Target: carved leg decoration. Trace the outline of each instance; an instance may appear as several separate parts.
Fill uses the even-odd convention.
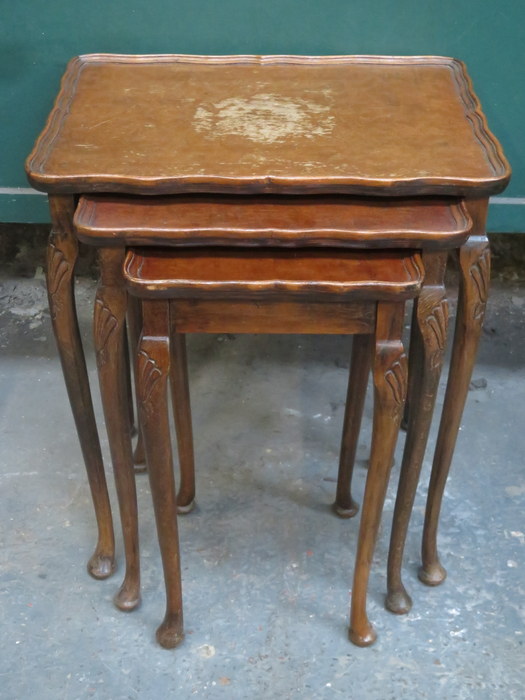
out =
[[[459,252],[460,283],[453,349],[441,421],[437,441],[428,493],[422,547],[422,566],[419,573],[420,580],[427,585],[437,585],[443,582],[446,577],[446,572],[439,560],[437,549],[437,530],[442,499],[450,467],[474,364],[484,316],[490,276],[490,256],[489,243],[485,236],[472,236]]]
[[[405,404],[404,411],[401,423],[401,429],[406,431],[408,427],[411,401],[414,393],[418,391],[418,384],[417,379],[420,373],[420,369],[418,363],[421,353],[418,343],[419,333],[417,329],[417,306],[415,301],[412,310],[411,320],[410,337],[408,353],[408,383],[407,398]]]
[[[131,378],[130,344],[128,338],[128,333],[125,329],[124,336],[124,360],[123,364],[124,374],[124,378],[126,383],[127,401],[129,416],[129,421],[132,435],[134,435],[136,430],[135,425],[135,419],[133,401],[133,392]]]
[[[165,617],[156,634],[158,643],[165,648],[173,648],[183,640],[183,622],[181,576],[177,518],[177,504],[168,415],[167,385],[170,369],[169,330],[169,302],[145,300],[143,304],[144,326],[137,358],[138,390],[141,413],[141,418],[148,469],[165,580],[167,601]]]
[[[443,281],[446,264],[446,253],[424,253],[423,258],[425,266],[425,283],[415,304],[412,330],[409,381],[412,385],[409,421],[394,513],[388,561],[388,593],[386,599],[386,608],[397,614],[407,613],[413,604],[402,582],[401,570],[405,541],[428,438],[442,365],[447,331],[448,307]]]
[[[78,244],[73,232],[72,220],[75,206],[74,197],[53,195],[49,197],[51,216],[53,224],[47,251],[47,289],[52,322],[67,390],[78,434],[91,492],[98,529],[98,539],[94,552],[87,565],[87,570],[94,578],[103,579],[111,575],[115,568],[113,523],[100,445],[95,420],[84,355],[79,331],[74,297],[73,278],[74,268],[78,253]]]
[[[128,295],[128,303],[127,322],[129,334],[129,340],[135,383],[135,387],[137,386],[136,365],[135,359],[139,340],[142,329],[142,313],[140,300],[132,295]],[[133,455],[136,473],[141,473],[146,471],[145,457],[143,443],[142,432],[140,424],[138,401],[136,411],[137,421],[136,427],[137,431],[137,439]]]
[[[178,450],[180,470],[180,488],[177,495],[178,513],[183,514],[190,512],[194,508],[195,498],[195,477],[193,443],[190,399],[187,369],[187,364],[185,334],[172,332],[170,346],[171,357],[170,374],[173,412],[177,435]]]
[[[359,506],[353,499],[351,495],[351,482],[367,388],[373,344],[373,335],[354,335],[353,339],[350,372],[347,392],[339,466],[336,496],[334,511],[340,518],[351,518],[358,512]]]
[[[382,303],[378,303],[375,344],[375,356],[373,360],[374,400],[374,412],[371,456],[362,509],[351,603],[349,639],[357,646],[368,646],[376,640],[376,634],[367,616],[366,603],[369,574],[378,531],[406,394],[407,376],[407,360],[401,340],[404,307],[403,303]]]
[[[124,581],[115,598],[115,605],[125,611],[134,609],[140,603],[140,581],[137,502],[131,448],[131,432],[129,420],[128,397],[124,367],[125,317],[127,305],[127,297],[122,278],[123,249],[99,249],[99,258],[101,274],[95,302],[94,325],[95,344],[100,388],[114,472],[122,526],[126,560],[126,571]]]

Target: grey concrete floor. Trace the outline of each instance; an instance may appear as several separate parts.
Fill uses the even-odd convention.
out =
[[[84,470],[51,333],[42,279],[0,279],[0,598],[0,698],[49,699],[99,698],[122,699],[175,697],[244,698],[525,698],[524,610],[525,492],[525,288],[510,285],[494,287],[474,378],[476,387],[470,394],[445,499],[439,540],[442,560],[450,573],[444,586],[426,589],[416,578],[425,494],[432,453],[426,461],[406,549],[405,580],[415,602],[411,614],[397,618],[384,610],[385,564],[402,443],[398,448],[369,590],[369,612],[379,634],[375,647],[358,649],[347,640],[349,596],[358,520],[341,521],[331,513],[351,342],[347,337],[291,336],[194,336],[189,339],[190,374],[196,451],[198,502],[196,511],[180,520],[186,638],[181,647],[169,652],[155,645],[154,631],[163,614],[164,592],[147,476],[138,476],[143,589],[143,605],[130,615],[117,611],[111,602],[122,574],[122,546],[118,538],[119,569],[113,578],[102,582],[91,579],[84,568],[95,541],[94,519]],[[94,283],[82,279],[77,286],[81,327],[87,343],[90,377],[96,387],[90,323]],[[359,501],[364,490],[372,404],[367,404],[354,489]],[[97,389],[94,393],[105,458],[109,462]]]

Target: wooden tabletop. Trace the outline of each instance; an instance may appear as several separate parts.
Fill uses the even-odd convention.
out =
[[[108,195],[88,195],[80,198],[74,217],[76,237],[89,244],[103,246],[257,246],[364,248],[429,248],[436,249],[458,247],[464,243],[471,231],[472,221],[462,201],[452,198],[424,197],[413,198],[353,197],[337,195],[325,196],[320,195],[304,196],[275,195],[241,196],[191,194],[159,197]]]
[[[484,196],[502,191],[510,177],[510,168],[495,137],[490,132],[462,62],[444,57],[404,57],[334,56],[330,57],[256,56],[209,57],[172,55],[136,56],[94,54],[78,57],[69,62],[54,109],[25,166],[32,186],[50,193],[106,192],[138,194],[170,194],[194,192],[277,193],[335,193],[385,195],[436,195]]]
[[[128,251],[124,266],[124,276],[129,290],[143,297],[205,299],[214,301],[221,298],[267,298],[276,297],[283,303],[283,291],[287,294],[287,301],[296,298],[313,298],[320,302],[334,296],[340,300],[345,295],[350,295],[354,299],[397,301],[417,296],[424,278],[424,269],[420,256],[401,251],[383,251],[365,254],[332,249],[315,251],[302,249],[291,251],[280,249],[251,250],[247,249],[189,249],[173,252],[148,247],[144,250],[133,248]]]

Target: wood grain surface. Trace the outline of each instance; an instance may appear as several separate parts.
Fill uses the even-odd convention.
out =
[[[124,265],[124,273],[129,290],[143,297],[209,299],[234,298],[289,298],[295,295],[321,301],[330,295],[340,297],[351,294],[353,299],[366,298],[382,299],[389,298],[403,299],[417,296],[424,274],[420,254],[410,255],[397,251],[361,254],[355,252],[330,249],[308,251],[300,249],[294,251],[277,249],[247,250],[218,248],[214,249],[183,249],[176,252],[159,249],[129,249]]]
[[[31,185],[46,192],[127,192],[135,194],[168,194],[184,192],[291,193],[340,192],[352,194],[411,195],[431,194],[486,195],[502,191],[511,173],[500,146],[489,130],[463,63],[443,57],[343,56],[313,57],[293,56],[233,56],[215,57],[174,55],[142,56],[94,54],[74,58],[68,65],[57,100],[44,129],[25,165]]]
[[[115,246],[121,245],[206,246],[213,245],[315,247],[329,246],[357,248],[426,248],[457,247],[464,243],[470,231],[472,223],[463,203],[453,198],[360,198],[340,196],[271,196],[181,195],[169,197],[136,197],[93,195],[81,198],[74,217],[75,231],[80,240],[92,245]]]

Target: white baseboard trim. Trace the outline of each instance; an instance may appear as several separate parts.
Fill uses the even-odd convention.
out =
[[[31,195],[46,196],[46,193],[38,191],[32,188],[12,187],[0,187],[0,195]]]
[[[490,199],[490,204],[497,205],[525,205],[525,197],[502,197],[496,196],[491,198]]]

